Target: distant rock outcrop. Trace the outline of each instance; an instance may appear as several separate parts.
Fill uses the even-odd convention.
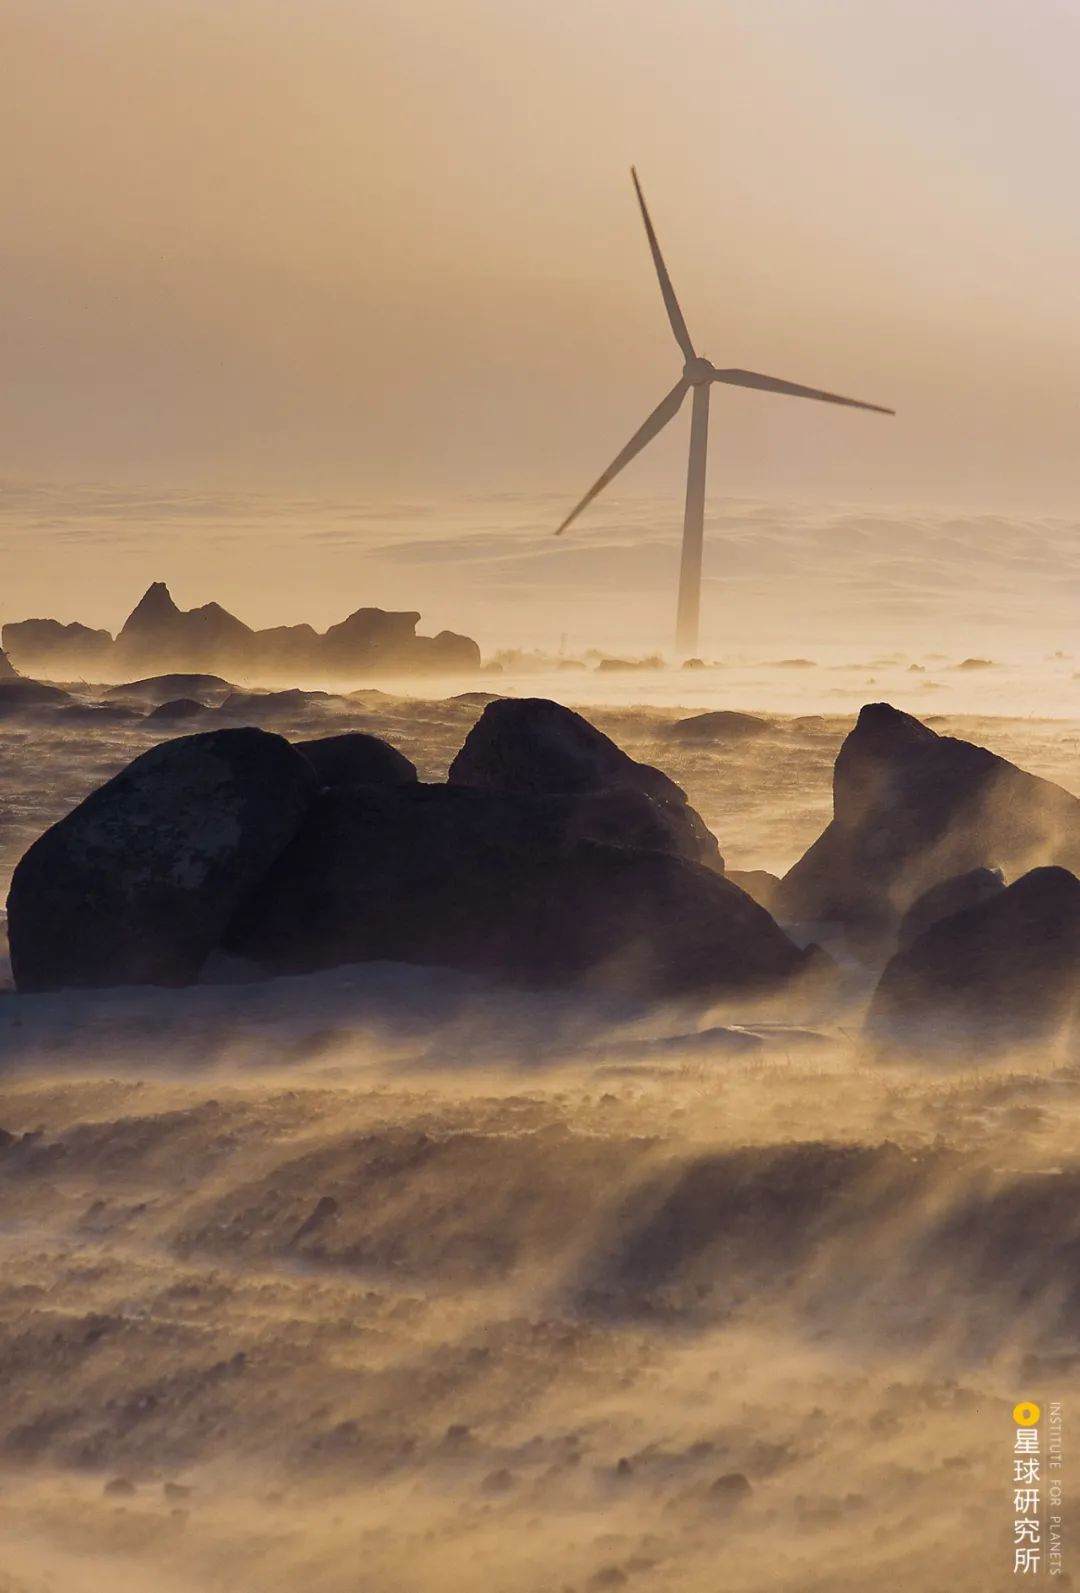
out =
[[[1047,867],[1036,869],[974,906],[933,923],[892,958],[882,974],[868,1014],[867,1031],[880,1044],[946,1051],[976,1047],[981,1051],[1054,1038],[1075,1022],[1080,1006],[1080,881],[1066,869]]]
[[[19,678],[19,674],[11,664],[5,652],[0,648],[0,681],[7,681],[14,680]]]
[[[667,727],[667,734],[673,739],[685,741],[713,741],[718,742],[747,740],[766,734],[772,727],[770,721],[759,716],[732,710],[719,710],[699,714],[677,721]]]
[[[179,698],[194,699],[207,706],[224,700],[234,689],[228,681],[216,675],[195,673],[174,673],[153,676],[112,686],[106,693],[108,698],[128,699],[157,706]]]
[[[448,967],[531,985],[580,985],[647,998],[760,992],[790,980],[813,966],[813,955],[797,950],[763,909],[716,872],[669,853],[592,839],[593,825],[609,792],[573,795],[411,784],[322,791],[308,822],[237,916],[225,947],[275,973],[299,973],[350,962],[382,959]],[[641,793],[613,794],[646,803]]]
[[[112,658],[113,638],[107,630],[95,630],[79,623],[63,624],[51,619],[29,619],[4,625],[1,633],[4,649],[12,661],[18,661],[18,667],[32,674],[38,672],[69,680],[99,671],[107,673]]]
[[[782,921],[828,921],[842,925],[851,944],[870,956],[890,950],[902,915],[931,886],[974,869],[1000,866],[1013,877],[1047,862],[1080,869],[1080,801],[1061,788],[1030,774],[981,747],[936,732],[913,717],[881,702],[864,707],[837,756],[834,774],[834,817],[824,832],[781,881],[773,910]]]
[[[307,624],[254,630],[215,602],[189,610],[179,609],[164,582],[153,582],[113,640],[110,633],[48,620],[28,620],[3,626],[3,643],[15,662],[37,672],[69,679],[85,674],[102,676],[141,669],[178,672],[223,671],[238,675],[278,677],[301,670],[326,674],[423,674],[478,671],[482,665],[479,648],[472,639],[446,630],[433,637],[416,636],[419,612],[393,613],[369,607],[359,609],[321,635]]]
[[[562,794],[627,790],[643,794],[657,808],[657,817],[671,837],[670,847],[689,860],[722,871],[723,865],[716,838],[689,804],[682,789],[664,773],[648,764],[638,763],[580,715],[550,700],[502,698],[488,704],[449,768],[449,784],[504,791]]]
[[[212,671],[240,663],[252,652],[256,632],[214,602],[186,611],[178,609],[165,583],[154,581],[129,616],[116,639],[113,658],[122,667],[151,663],[161,670],[191,670]]]
[[[187,737],[157,745],[92,794],[34,843],[15,869],[7,909],[13,975],[20,991],[41,991],[67,987],[135,984],[180,985],[193,981],[236,910],[297,832],[318,785],[308,762],[280,737],[247,727]]]

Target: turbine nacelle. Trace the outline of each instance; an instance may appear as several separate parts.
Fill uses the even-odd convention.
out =
[[[711,382],[715,374],[715,368],[710,361],[700,356],[695,355],[692,359],[688,359],[684,365],[683,372],[684,379],[690,386],[699,386]]]

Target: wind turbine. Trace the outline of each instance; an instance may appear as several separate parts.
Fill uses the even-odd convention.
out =
[[[635,169],[630,169],[669,322],[684,359],[683,375],[557,529],[559,536],[617,475],[677,414],[688,392],[694,391],[676,625],[676,648],[687,653],[695,652],[698,644],[704,507],[710,387],[715,383],[746,387],[893,415],[892,409],[741,369],[718,369],[695,351],[666,268]]]

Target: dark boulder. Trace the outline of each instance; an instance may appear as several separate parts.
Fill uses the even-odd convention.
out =
[[[197,735],[162,743],[143,754],[39,838],[16,866],[7,905],[13,975],[20,991],[130,984],[180,985],[193,981],[237,908],[294,836],[314,796],[316,783],[308,762],[280,737],[246,727]]]
[[[1002,866],[1011,877],[1048,862],[1080,869],[1080,801],[1061,788],[1026,772],[982,747],[941,734],[885,703],[865,706],[839,752],[834,771],[834,820],[781,882],[774,910],[783,921],[827,921],[842,924],[849,942],[867,956],[879,955],[892,945],[902,915],[929,887],[976,868]]]
[[[490,790],[559,794],[575,794],[622,789],[642,792],[663,810],[673,836],[682,836],[679,852],[688,859],[721,870],[723,866],[716,839],[689,803],[682,789],[657,768],[637,762],[580,715],[549,700],[505,698],[488,704],[449,768],[448,783]]]
[[[698,714],[675,722],[667,727],[666,734],[673,739],[683,741],[713,741],[720,742],[748,740],[766,734],[773,728],[770,721],[755,715],[731,710],[722,710]]]
[[[990,899],[1006,888],[1003,872],[999,869],[978,868],[951,878],[931,887],[913,903],[904,915],[897,932],[898,949],[904,949],[935,923]]]
[[[233,692],[219,705],[218,714],[236,721],[259,723],[268,720],[288,720],[306,716],[312,706],[318,707],[333,700],[331,694],[322,690],[306,690],[294,687],[271,691]]]
[[[137,709],[117,703],[71,703],[57,709],[53,722],[64,724],[81,724],[101,726],[138,722],[146,717]]]
[[[13,667],[8,658],[6,652],[0,647],[0,681],[9,681],[19,679],[19,672]]]
[[[293,743],[312,765],[321,787],[349,787],[359,785],[396,785],[417,782],[417,769],[402,753],[378,737],[360,732],[352,732]]]
[[[207,705],[193,698],[177,698],[165,702],[152,709],[145,717],[147,723],[165,722],[174,723],[200,717],[207,713]]]
[[[1080,881],[1064,868],[1048,867],[1034,869],[1010,886],[974,906],[933,924],[889,961],[881,977],[867,1016],[869,1038],[880,1045],[917,1049],[985,1051],[1026,1042],[1051,1040],[1075,1022],[1080,1001]]]
[[[156,706],[181,698],[197,699],[202,703],[210,703],[223,698],[234,689],[228,681],[217,675],[196,673],[171,673],[144,678],[111,687],[106,694],[110,698],[129,699]]]
[[[648,997],[756,992],[776,987],[814,965],[815,958],[792,944],[764,910],[716,872],[658,850],[639,850],[592,839],[592,825],[613,794],[604,792],[575,797],[413,784],[323,791],[301,831],[239,913],[226,939],[226,949],[279,973],[300,973],[346,963],[382,959],[458,969],[527,985],[575,985]],[[621,792],[620,801],[647,802],[639,793]]]
[[[0,681],[0,705],[20,707],[46,704],[61,705],[71,701],[70,694],[61,687],[24,678],[16,678]]]

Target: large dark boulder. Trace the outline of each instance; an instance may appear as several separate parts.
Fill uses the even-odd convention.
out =
[[[723,865],[716,839],[689,803],[683,790],[662,771],[633,759],[580,715],[550,700],[503,698],[488,704],[449,768],[449,784],[490,790],[558,794],[577,794],[621,789],[644,793],[663,811],[671,836],[680,838],[677,850],[688,859],[722,871]]]
[[[867,1016],[867,1032],[873,1041],[888,1046],[942,1050],[998,1049],[1020,1043],[1052,1039],[1076,1021],[1080,992],[1080,881],[1065,868],[1047,867],[1032,870],[1010,886],[961,912],[937,921],[891,959],[881,977]]]
[[[529,985],[578,985],[647,997],[757,992],[776,987],[814,965],[814,957],[795,948],[765,911],[716,872],[661,851],[609,844],[591,837],[612,792],[567,796],[412,784],[324,790],[299,834],[236,917],[225,947],[278,973],[298,973],[351,962],[383,959],[454,968]],[[641,793],[621,792],[621,801],[648,803]]]
[[[190,736],[160,744],[143,754],[39,838],[16,866],[7,905],[13,976],[20,991],[130,984],[182,985],[195,979],[237,908],[295,835],[315,794],[316,780],[307,761],[279,736],[246,727]]]
[[[850,944],[871,958],[891,949],[901,916],[929,887],[976,868],[1001,866],[1010,877],[1049,862],[1080,869],[1080,801],[1058,786],[1030,774],[984,748],[936,732],[913,717],[883,703],[865,706],[837,756],[834,774],[834,818],[824,832],[781,882],[773,909],[782,921],[827,921],[842,924]]]
[[[378,737],[360,732],[349,732],[338,735],[296,742],[296,749],[305,756],[315,771],[320,786],[350,787],[358,785],[397,785],[417,782],[417,769],[402,753]]]

